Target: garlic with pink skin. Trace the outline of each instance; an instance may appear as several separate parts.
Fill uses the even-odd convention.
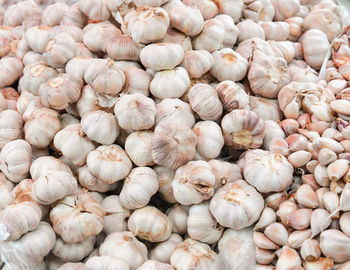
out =
[[[297,230],[302,230],[308,228],[310,224],[311,214],[312,216],[312,210],[310,209],[298,209],[288,214],[287,219],[287,224],[291,227]]]
[[[224,110],[227,112],[231,112],[232,110],[239,109],[243,109],[248,110],[250,101],[248,95],[243,88],[242,88],[237,84],[235,82],[231,81],[227,80],[229,81],[223,81],[216,86],[216,90],[218,94],[219,98],[223,105]]]
[[[276,250],[278,247],[278,245],[268,238],[265,234],[260,232],[254,231],[253,234],[254,242],[257,247],[260,248],[268,250]]]

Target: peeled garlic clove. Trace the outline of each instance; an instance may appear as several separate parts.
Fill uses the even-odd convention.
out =
[[[327,171],[327,167],[320,164],[319,164],[315,167],[314,172],[314,176],[317,183],[321,186],[329,186],[330,180],[328,177]]]
[[[183,240],[181,236],[177,234],[173,233],[168,240],[158,243],[150,252],[150,259],[159,261],[165,263],[170,263],[170,259],[171,255],[175,249],[177,244],[178,244],[184,241]]]
[[[270,224],[265,228],[264,233],[268,238],[277,244],[282,246],[287,244],[288,238],[288,232],[286,228],[280,223],[275,222]]]
[[[297,230],[302,230],[308,228],[310,224],[311,214],[312,216],[312,210],[310,209],[297,209],[299,210],[295,210],[289,214],[288,213],[287,220],[287,224],[293,228]]]
[[[322,232],[320,236],[320,247],[323,254],[332,258],[335,262],[339,263],[344,262],[350,259],[350,252],[349,254],[348,250],[350,247],[350,237],[340,231],[332,229],[330,229]]]
[[[345,234],[350,235],[350,231],[349,229],[350,227],[348,226],[350,223],[350,213],[348,212],[346,212],[342,214],[339,220],[339,224],[341,229]]]
[[[336,181],[343,177],[348,169],[349,164],[348,166],[349,161],[345,159],[338,159],[329,164],[327,168],[327,174],[331,181]]]
[[[300,151],[297,151],[288,156],[288,160],[294,167],[298,168],[302,167],[307,164],[306,163],[310,161],[312,157],[312,154],[309,152],[302,150],[298,150]]]
[[[290,234],[288,238],[288,245],[293,248],[296,249],[300,248],[303,242],[311,237],[312,233],[311,229],[307,229],[305,230],[298,230],[291,233]]]
[[[280,204],[288,199],[287,193],[285,192],[280,192],[276,193],[273,193],[265,198],[266,206],[271,208],[276,211],[277,211],[278,207],[279,209]]]
[[[211,212],[217,221],[223,226],[235,229],[241,229],[251,225],[258,220],[261,213],[264,207],[264,203],[261,195],[251,186],[242,180],[236,180],[236,181],[228,183],[217,190],[210,203],[210,208]]]
[[[292,134],[285,139],[288,144],[290,150],[294,152],[302,150],[308,150],[308,147],[309,143],[306,137],[300,134]]]
[[[276,250],[278,247],[278,245],[272,241],[266,236],[263,233],[259,232],[253,232],[254,242],[257,247],[264,249],[272,250]]]
[[[277,259],[276,269],[281,270],[285,270],[290,269],[290,266],[295,266],[293,267],[300,266],[301,266],[301,259],[297,251],[294,249],[287,246],[284,246],[282,249],[281,253],[279,256],[278,261]]]
[[[314,208],[318,206],[318,201],[317,196],[315,192],[309,184],[302,184],[297,190],[295,194],[295,198],[300,205],[304,207],[310,208]]]
[[[283,139],[279,137],[275,137],[271,139],[269,147],[267,150],[274,154],[280,154],[285,156],[288,155],[289,151],[288,147],[288,143]],[[266,133],[265,136],[268,136],[268,133]]]
[[[129,266],[123,259],[112,256],[107,255],[104,255],[100,256],[95,256],[91,257],[86,261],[84,266],[84,270],[101,270],[105,269],[112,270],[130,270]],[[78,270],[80,269],[75,269]]]

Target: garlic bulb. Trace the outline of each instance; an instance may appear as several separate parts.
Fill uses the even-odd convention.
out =
[[[6,3],[10,5],[5,11],[3,19],[4,25],[12,26],[23,25],[27,29],[30,27],[40,25],[41,18],[42,8],[34,2],[30,1],[21,1],[17,3],[14,2]]]
[[[253,38],[259,38],[263,40],[265,40],[265,33],[263,28],[257,23],[249,19],[247,19],[238,23],[237,26],[239,31],[238,38],[238,42],[239,42]]]
[[[128,231],[122,232],[115,232],[108,235],[100,247],[99,250],[100,255],[107,255],[115,257],[123,260],[130,266],[130,270],[134,270],[141,265],[147,260],[147,250],[146,246],[135,237],[134,234]]]
[[[175,249],[177,244],[178,244],[184,241],[183,240],[181,236],[177,234],[173,233],[168,240],[158,243],[150,252],[150,259],[165,263],[170,263],[170,259],[171,255]]]
[[[166,213],[172,226],[172,231],[179,234],[183,234],[187,233],[187,220],[189,213],[189,206],[185,206],[180,204],[176,204],[174,205],[168,209]]]
[[[126,139],[125,144],[125,150],[128,155],[133,162],[134,163],[138,166],[146,166],[153,165],[152,152],[151,140],[153,136],[153,132],[149,131],[137,131],[139,132],[134,132],[129,135]]]
[[[100,110],[95,110],[97,111],[92,111],[87,113],[82,117],[81,121],[81,125],[83,132],[87,135],[89,139],[105,145],[113,144],[120,132],[120,129],[118,125],[117,121],[115,117],[112,113],[108,113]]]
[[[219,20],[218,20],[214,18],[213,19],[209,19],[204,22],[204,26],[200,34],[194,38],[193,43],[195,50],[205,50],[211,53],[218,50],[222,48],[225,36],[225,31],[223,23]]]
[[[130,60],[135,61],[139,60],[139,56],[141,48],[140,44],[136,43],[132,38],[126,35],[117,35],[109,41],[106,49],[109,57],[113,59],[114,60]]]
[[[111,145],[107,146],[103,145],[88,154],[87,159],[87,165],[90,173],[102,181],[108,184],[111,184],[122,179],[128,175],[132,167],[132,163],[124,150],[120,146],[116,145]]]
[[[140,68],[129,66],[131,67],[127,67],[124,71],[126,82],[124,86],[122,92],[124,93],[131,94],[138,93],[146,95],[144,96],[149,96],[149,89],[151,78],[151,77],[147,72]]]
[[[156,164],[164,166],[171,169],[175,169],[188,161],[192,160],[195,154],[195,150],[197,142],[197,138],[194,132],[186,125],[179,123],[174,123],[169,120],[167,121],[161,121],[155,128],[151,143],[152,143],[152,155],[153,159]]]
[[[300,8],[300,6],[299,1],[295,0],[290,1],[286,0],[271,0],[271,2],[275,10],[275,15],[274,19],[277,20],[282,20],[295,16],[298,12]]]
[[[323,254],[330,257],[336,262],[340,263],[349,260],[349,254],[346,249],[348,249],[350,244],[350,237],[340,231],[332,229],[330,229],[322,232],[320,236],[320,247]]]
[[[71,169],[59,159],[57,159],[51,156],[42,156],[44,157],[40,157],[33,161],[30,167],[30,172],[31,176],[34,181],[38,179],[40,176],[45,175],[51,170],[62,171],[72,174]]]
[[[70,244],[64,242],[62,239],[58,238],[52,251],[53,254],[59,258],[65,261],[77,262],[81,260],[89,254],[93,249],[94,245],[96,241],[96,237],[94,236],[90,236],[90,237],[82,241],[82,242]]]
[[[174,251],[171,256],[170,260],[170,264],[177,269],[185,269],[183,270],[198,269],[209,270],[215,259],[217,255],[215,252],[210,249],[209,245],[193,240],[189,238],[183,242],[177,245]]]
[[[66,3],[62,2],[59,2],[52,4],[45,7],[41,16],[41,23],[42,25],[52,27],[60,24],[60,22],[65,13],[69,10],[69,6]]]
[[[245,76],[248,70],[248,62],[241,55],[229,48],[225,48],[218,51],[213,52],[214,64],[210,71],[213,76],[220,81],[230,80],[233,81],[237,81],[242,80]]]
[[[229,182],[232,182],[237,179],[242,179],[240,168],[235,164],[215,159],[213,159],[208,162],[216,179],[215,188],[216,189],[223,186],[224,185]]]
[[[155,117],[156,111],[155,105],[153,100],[142,95],[137,93],[138,94],[123,95],[119,100],[114,108],[114,112],[118,120],[120,127],[124,129],[141,130],[151,128],[154,124]]]
[[[2,149],[7,143],[17,139],[20,139],[22,136],[22,132],[23,120],[21,115],[17,112],[13,110],[5,110],[1,112],[0,113],[0,149]]]
[[[236,180],[236,181],[228,183],[217,190],[210,203],[210,211],[220,225],[238,230],[249,226],[258,220],[264,206],[264,201],[261,195],[251,186],[242,180]]]
[[[220,239],[223,232],[224,228],[219,225],[210,212],[209,207],[209,203],[202,203],[195,205],[191,206],[189,210],[189,214],[187,220],[187,230],[189,235],[192,239],[201,241],[208,244],[212,244],[216,242]]]
[[[108,184],[95,177],[90,173],[87,164],[83,166],[78,168],[78,176],[79,184],[84,187],[90,191],[105,192],[112,190],[113,190],[117,187],[118,183],[118,182],[112,184]]]
[[[185,68],[187,71],[190,78],[199,78],[211,69],[211,68],[214,64],[214,60],[213,57],[208,51],[204,50],[189,50],[184,52],[184,58],[181,64],[181,66]]]
[[[172,186],[175,199],[181,204],[186,205],[197,204],[212,197],[214,193],[215,177],[210,166],[207,162],[203,161],[189,161],[186,165],[182,166],[176,170],[175,178],[172,183]]]
[[[25,32],[24,37],[26,42],[31,49],[35,52],[40,53],[44,53],[47,45],[51,37],[50,33],[51,27],[43,26],[36,26],[30,28]]]
[[[216,90],[218,94],[220,100],[223,105],[224,110],[229,113],[233,110],[238,109],[249,109],[249,97],[245,90],[239,86],[239,85],[232,81],[223,81],[216,86]]]
[[[159,190],[158,190],[164,199],[166,201],[170,203],[176,203],[176,199],[174,197],[172,187],[172,182],[174,178],[175,174],[175,170],[169,169],[165,167],[161,166],[155,166],[153,169],[156,171],[158,180]]]
[[[93,20],[108,20],[110,16],[110,12],[107,5],[107,1],[103,0],[94,1],[88,0],[86,1],[80,1],[78,2],[79,6],[79,10],[89,18]]]
[[[227,145],[232,146],[237,149],[257,148],[261,146],[263,141],[265,130],[265,125],[263,120],[255,113],[250,111],[244,110],[234,110],[222,117],[221,127],[222,127],[225,143]]]
[[[174,270],[174,269],[170,264],[162,263],[158,261],[154,260],[149,260],[147,261],[139,267],[138,266],[137,270],[149,270],[154,269],[154,270],[158,269],[165,270]]]
[[[167,31],[167,34],[158,42],[165,43],[175,43],[179,45],[183,48],[184,51],[188,51],[193,49],[192,48],[191,38],[183,33],[175,29],[176,28],[169,27]]]
[[[95,256],[90,258],[85,262],[84,269],[89,270],[128,270],[130,269],[128,264],[122,259],[114,256],[102,255],[104,256]]]
[[[144,207],[147,205],[150,199],[158,190],[158,183],[157,176],[156,172],[152,169],[148,167],[138,167],[133,169],[125,179],[123,187],[120,193],[120,201],[123,206],[128,209],[134,209]]]
[[[94,200],[92,196],[88,193],[75,195],[65,197],[65,198],[57,203],[52,209],[50,213],[50,219],[53,225],[55,232],[60,235],[65,242],[70,244],[80,242],[91,236],[99,234],[103,228],[103,211],[100,204]]]
[[[287,40],[289,33],[289,24],[286,22],[274,22],[271,21],[267,22],[263,22],[260,24],[263,29],[265,33],[266,40],[284,41]]]

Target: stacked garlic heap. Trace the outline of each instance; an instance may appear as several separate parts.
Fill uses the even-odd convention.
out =
[[[2,0],[0,9],[0,254],[6,270],[171,270],[298,269],[313,270],[350,269],[350,27],[343,23],[343,10],[336,0],[143,0],[18,1]]]

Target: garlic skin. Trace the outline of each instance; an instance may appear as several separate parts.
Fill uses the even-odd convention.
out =
[[[198,269],[209,270],[215,259],[217,255],[214,251],[212,251],[208,245],[191,239],[190,238],[177,245],[174,251],[171,256],[170,260],[170,264],[176,269],[185,269],[183,270]]]
[[[76,165],[80,166],[86,164],[86,159],[89,153],[95,149],[94,145],[85,135],[82,131],[80,123],[74,125],[70,125],[56,133],[54,140],[54,145],[58,150],[62,152],[63,156],[64,156],[71,161]]]
[[[156,260],[160,262],[166,263],[170,263],[170,259],[171,255],[175,249],[177,244],[178,244],[184,241],[183,240],[181,236],[177,234],[173,233],[169,238],[169,239],[163,242],[158,243],[150,252],[150,259],[152,260]]]
[[[245,90],[239,86],[239,85],[234,82],[230,81],[223,81],[216,86],[216,90],[218,94],[220,100],[223,105],[224,110],[228,113],[236,109],[244,109],[248,110],[250,108],[249,103],[249,97]]]
[[[195,205],[191,206],[189,210],[189,214],[187,220],[187,230],[189,235],[192,239],[201,241],[208,244],[212,244],[216,242],[220,239],[223,232],[224,228],[219,225],[211,214],[209,208],[209,203],[202,203]]]
[[[148,207],[141,208],[134,211],[131,215],[128,220],[128,229],[140,238],[152,242],[159,242],[167,240],[170,236],[172,231],[171,222],[170,224],[168,217],[156,208],[152,206],[146,206]]]
[[[242,21],[237,24],[237,27],[239,31],[238,38],[238,42],[243,42],[241,41],[247,40],[253,38],[259,38],[263,40],[265,40],[265,33],[263,28],[257,23],[249,19],[247,19]]]
[[[222,48],[225,35],[225,31],[223,23],[219,20],[218,20],[214,18],[213,19],[209,19],[204,22],[204,26],[200,34],[194,38],[193,43],[195,51],[196,50],[205,50],[211,53],[218,50]]]
[[[87,113],[82,117],[81,121],[81,125],[83,132],[87,135],[89,139],[105,145],[109,145],[114,143],[120,132],[120,128],[115,117],[112,113],[108,113],[101,110],[92,111]]]
[[[138,94],[123,95],[119,100],[114,108],[114,112],[118,120],[120,127],[124,129],[138,130],[149,129],[154,125],[156,110],[155,105],[153,100],[142,95],[143,94]]]
[[[125,178],[123,187],[120,193],[120,201],[123,206],[128,209],[135,209],[145,207],[148,203],[150,199],[158,190],[158,183],[157,176],[156,172],[152,169],[148,167],[138,167],[133,169],[132,169],[128,176]]]
[[[349,248],[350,242],[350,237],[340,231],[332,229],[330,229],[322,232],[320,236],[320,247],[323,254],[332,258],[334,262],[340,263],[345,262],[350,259],[349,258],[349,253],[347,252],[347,248]]]
[[[88,255],[89,255],[93,248],[96,241],[96,237],[94,236],[90,236],[90,237],[81,242],[77,243],[69,244],[65,243],[62,239],[58,238],[52,251],[53,254],[59,258],[65,261],[77,262],[81,260]]]
[[[189,213],[189,206],[185,206],[180,204],[175,204],[167,210],[166,215],[167,215],[172,226],[172,232],[180,234],[184,234],[187,233],[187,221]]]
[[[100,146],[93,151],[88,154],[87,159],[87,165],[90,173],[102,181],[108,184],[114,183],[122,179],[128,175],[132,168],[132,164],[129,158],[124,150],[120,146],[112,144],[108,146],[104,145]]]
[[[162,196],[165,201],[172,204],[176,203],[176,199],[174,197],[172,187],[172,182],[174,178],[175,174],[175,170],[170,169],[162,166],[154,166],[153,170],[154,168],[155,172],[156,170],[159,187],[159,192]]]
[[[198,114],[202,120],[210,120],[214,121],[218,120],[221,116],[223,111],[223,107],[220,101],[214,88],[209,85],[200,83],[201,84],[197,84],[190,88],[188,95],[189,100],[192,110]]]
[[[99,249],[100,256],[107,255],[115,257],[121,259],[126,262],[130,266],[130,270],[134,270],[141,265],[147,260],[147,250],[146,246],[135,237],[134,234],[128,231],[122,232],[115,232],[107,236],[102,244]]]
[[[92,195],[85,193],[84,194],[68,196],[56,204],[50,213],[50,219],[53,225],[55,232],[60,235],[65,242],[69,244],[80,242],[93,235],[99,234],[103,228],[103,211],[101,205],[93,199]]]
[[[210,203],[210,211],[220,225],[237,230],[242,229],[249,226],[258,220],[261,213],[264,207],[264,201],[261,195],[251,186],[242,180],[236,180],[236,181],[228,183],[217,190]]]
[[[130,269],[128,264],[123,260],[114,256],[104,255],[100,256],[97,256],[91,257],[85,262],[84,269],[89,270],[128,270]]]
[[[32,202],[21,202],[21,203],[10,205],[5,208],[0,214],[0,224],[1,224],[5,239],[9,241],[18,239],[24,234],[28,232],[36,229],[39,225],[42,216],[42,212],[40,208],[36,203]]]
[[[245,76],[248,70],[248,63],[246,59],[236,52],[229,48],[225,48],[218,51],[213,52],[212,55],[214,59],[214,64],[210,71],[213,76],[220,81],[230,80],[233,81],[238,81],[242,80]]]
[[[14,187],[14,185],[11,181],[7,180],[4,174],[2,173],[0,173],[0,199],[0,210],[2,211],[6,206],[11,204],[11,202],[16,202],[17,204],[16,199],[15,192],[13,191]],[[16,187],[18,186],[17,184]]]
[[[174,43],[155,43],[146,46],[141,50],[140,55],[140,59],[142,64],[146,67],[157,71],[173,69],[174,68],[181,63],[184,57],[184,52],[183,48],[179,45]]]
[[[223,132],[225,143],[225,145],[231,146],[235,149],[239,149],[258,148],[262,145],[265,131],[265,125],[263,120],[255,113],[250,111],[244,110],[234,110],[222,117],[221,125]]]
[[[84,187],[90,191],[105,192],[112,190],[113,190],[117,187],[118,183],[117,182],[113,184],[107,184],[95,177],[89,172],[87,164],[78,168],[78,176],[79,184]]]
[[[212,171],[210,166],[207,162],[203,161],[190,161],[185,165],[178,168],[175,175],[172,185],[174,196],[177,202],[181,203],[182,205],[186,205],[197,204],[212,197],[214,193],[215,177]]]
[[[65,3],[61,2],[59,2],[46,6],[42,13],[41,18],[41,23],[42,25],[52,27],[60,24],[60,22],[65,13],[69,10],[69,6]]]
[[[22,136],[22,132],[23,120],[21,115],[17,112],[13,110],[5,110],[1,112],[0,113],[0,145],[0,151],[7,143],[17,139],[20,139]]]
[[[1,94],[0,95],[0,112],[1,112],[8,109],[8,105],[6,100],[4,96]]]
[[[176,169],[180,166],[188,161],[192,160],[194,156],[197,142],[197,138],[195,134],[189,127],[184,124],[178,123],[174,123],[169,120],[165,121],[161,121],[155,128],[151,143],[152,143],[152,158],[156,164],[161,165],[170,169]]]
[[[208,51],[204,50],[189,50],[184,52],[184,58],[181,64],[182,67],[186,69],[190,78],[199,78],[209,71],[212,67],[214,64],[214,59],[213,57]]]

